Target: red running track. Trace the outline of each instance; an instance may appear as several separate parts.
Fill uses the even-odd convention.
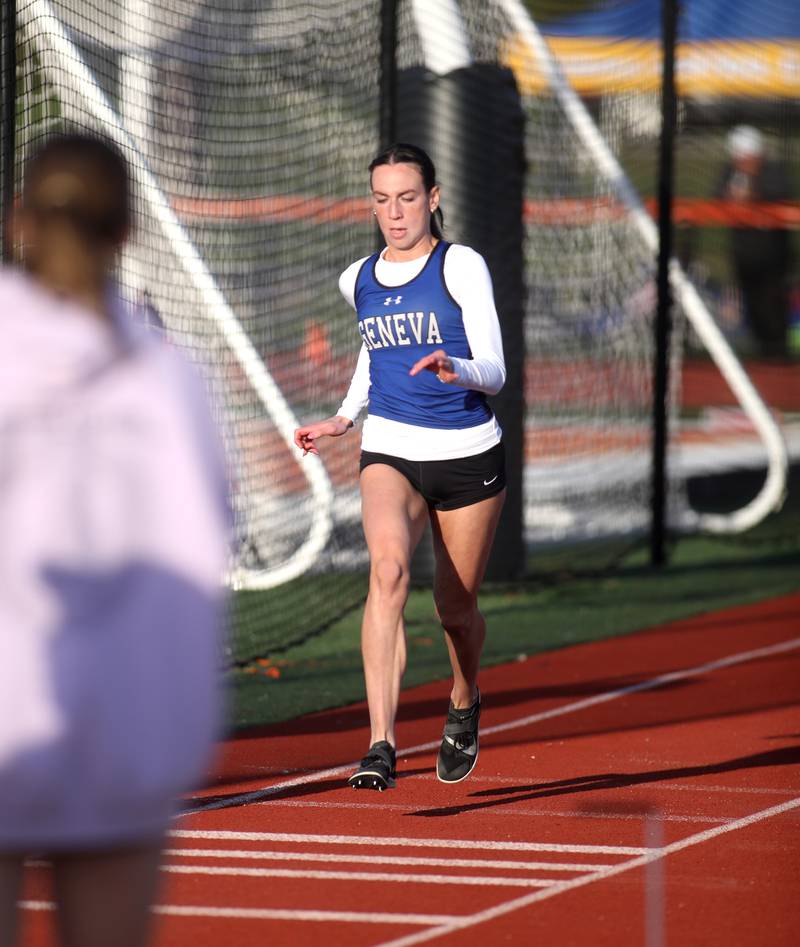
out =
[[[482,672],[485,703],[480,761],[473,777],[452,788],[433,777],[434,748],[447,702],[447,684],[427,685],[402,694],[398,787],[388,793],[353,792],[342,783],[351,763],[364,750],[366,709],[359,705],[244,734],[226,744],[215,784],[194,800],[202,809],[180,819],[170,840],[156,930],[155,947],[253,947],[257,945],[473,945],[516,944],[663,947],[673,945],[780,947],[797,943],[800,914],[797,880],[800,863],[800,593],[775,600],[686,620],[629,636],[552,652]],[[26,877],[25,945],[36,947],[53,944],[47,870],[31,866]]]

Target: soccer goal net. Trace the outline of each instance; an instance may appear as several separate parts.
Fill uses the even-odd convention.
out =
[[[348,444],[332,444],[324,460],[301,456],[291,441],[295,426],[334,413],[358,355],[351,316],[338,294],[337,275],[350,261],[370,251],[376,239],[364,195],[365,167],[377,144],[377,4],[351,0],[333,4],[190,0],[125,0],[111,5],[100,0],[18,0],[18,167],[44,134],[67,127],[101,132],[122,147],[133,169],[138,227],[118,272],[123,293],[146,310],[204,371],[215,399],[231,462],[237,545],[229,579],[238,590],[234,658],[242,660],[297,640],[323,626],[364,597],[364,557],[357,490],[357,455]]]
[[[346,265],[376,247],[367,197],[366,167],[378,146],[381,0],[275,0],[267,5],[246,0],[18,0],[18,165],[41,136],[66,124],[99,131],[121,144],[134,170],[139,227],[119,270],[121,285],[202,368],[215,394],[232,464],[238,542],[230,580],[239,590],[235,659],[243,661],[300,639],[330,622],[365,594],[365,557],[357,485],[358,435],[353,433],[327,445],[322,459],[301,457],[290,441],[295,425],[330,415],[341,402],[359,349],[352,313],[338,295],[337,278]],[[457,36],[440,27],[435,41],[450,49],[449,68],[464,58],[513,68],[526,118],[526,345],[525,533],[534,546],[642,534],[649,517],[654,248],[637,223],[636,187],[652,190],[654,165],[650,157],[637,165],[636,152],[654,154],[660,117],[657,89],[634,87],[576,115],[568,99],[557,93],[557,65],[534,47],[522,4],[493,0],[467,0],[451,6],[457,13]],[[441,68],[425,18],[436,17],[437,4],[410,2],[399,4],[397,66]],[[623,152],[642,173],[633,185],[614,162]],[[587,129],[602,148],[587,147]]]

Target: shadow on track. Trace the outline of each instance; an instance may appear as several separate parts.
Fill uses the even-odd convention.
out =
[[[718,774],[756,768],[800,764],[800,744],[710,764],[633,773],[614,773],[596,774],[545,783],[488,789],[473,793],[471,798],[482,798],[479,802],[417,811],[407,814],[416,817],[442,817],[453,816],[472,811],[481,811],[513,803],[573,794],[619,789],[671,780]]]
[[[236,792],[210,795],[184,800],[180,811],[194,813],[213,808],[217,809],[237,807],[262,802],[278,802],[282,800],[294,800],[323,793],[347,789],[347,773],[339,776],[296,785],[273,791],[268,787],[263,788],[259,786],[249,790],[240,784]],[[398,781],[413,776],[432,773],[432,766],[415,769],[406,769],[398,773]],[[371,791],[363,790],[364,798],[368,800],[372,795]]]

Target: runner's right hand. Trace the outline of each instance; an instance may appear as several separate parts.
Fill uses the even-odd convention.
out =
[[[340,436],[353,426],[353,422],[341,416],[335,416],[326,420],[306,425],[295,430],[294,435],[294,442],[303,452],[303,457],[308,453],[319,454],[315,443],[318,438],[325,436],[335,437]]]

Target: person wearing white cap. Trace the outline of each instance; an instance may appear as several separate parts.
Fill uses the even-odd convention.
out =
[[[789,312],[789,292],[788,279],[791,267],[791,247],[788,230],[777,227],[762,227],[750,225],[744,220],[731,228],[730,245],[734,276],[741,292],[745,322],[760,356],[781,358],[787,355]],[[739,125],[731,130],[727,137],[728,162],[724,168],[716,193],[717,197],[740,204],[775,202],[790,199],[791,191],[788,176],[783,166],[769,157],[764,137],[758,129],[748,125]]]
[[[727,138],[728,150],[734,161],[745,161],[761,158],[764,154],[765,148],[763,136],[759,130],[751,126],[740,125],[730,131]]]

